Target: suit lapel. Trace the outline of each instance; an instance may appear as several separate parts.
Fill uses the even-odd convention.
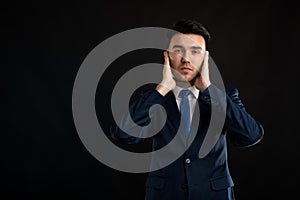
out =
[[[173,93],[174,92],[169,92],[166,96],[167,100],[165,105],[164,106],[169,116],[168,117],[172,122],[173,124],[174,122],[175,127],[179,125],[180,119],[180,114],[176,101],[175,97]]]
[[[172,130],[170,133],[172,138],[175,137],[176,133],[178,133],[179,134],[182,145],[186,146],[187,142],[185,135],[182,130],[179,130],[180,126],[181,119],[181,115],[176,101],[175,96],[173,92],[169,92],[166,96],[167,100],[165,105],[164,106],[168,114],[168,117]]]

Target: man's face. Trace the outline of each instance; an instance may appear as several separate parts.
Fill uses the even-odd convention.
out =
[[[178,81],[182,80],[183,81],[191,81],[197,76],[198,72],[203,60],[206,49],[205,44],[205,40],[201,35],[191,34],[181,34],[179,33],[174,35],[171,39],[169,46],[169,54],[171,67],[176,70],[180,74],[174,74],[176,80]]]

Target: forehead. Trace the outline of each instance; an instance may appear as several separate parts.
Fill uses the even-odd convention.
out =
[[[170,43],[170,47],[174,46],[175,45],[180,45],[186,47],[197,46],[201,46],[204,50],[205,46],[205,40],[203,36],[194,34],[188,34],[176,33],[171,39]]]

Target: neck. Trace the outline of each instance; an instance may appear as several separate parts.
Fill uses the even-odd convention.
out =
[[[194,85],[188,82],[176,82],[176,84],[177,86],[185,89],[190,87]]]
[[[187,81],[183,81],[177,80],[176,83],[177,86],[185,89],[190,87],[194,86],[195,79],[192,80],[188,82]]]

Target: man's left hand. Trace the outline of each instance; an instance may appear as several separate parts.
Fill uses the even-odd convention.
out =
[[[210,79],[209,76],[209,70],[208,65],[209,53],[210,52],[206,51],[204,57],[204,59],[202,67],[199,72],[200,74],[201,75],[196,78],[194,83],[197,89],[198,89],[202,92],[211,85]]]

